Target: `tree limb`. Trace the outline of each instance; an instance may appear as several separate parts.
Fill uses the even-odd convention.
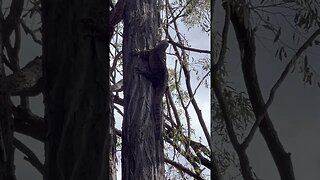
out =
[[[176,46],[182,49],[191,51],[201,53],[205,53],[209,54],[212,52],[208,50],[204,50],[188,47],[184,46],[179,43],[174,42],[174,41],[169,35],[169,43],[171,43],[171,44]]]
[[[30,109],[26,109],[19,106],[17,107],[13,107],[13,113],[14,119],[15,131],[31,137],[44,143],[45,139],[46,130],[43,118],[37,116],[30,111]]]
[[[251,28],[246,27],[244,24],[243,16],[239,15],[236,13],[232,13],[231,18],[232,23],[234,28],[238,43],[241,55],[242,70],[246,86],[253,110],[257,120],[265,109],[265,105],[258,81],[255,64],[255,55],[256,51],[255,42],[255,37],[254,33]],[[290,154],[285,151],[280,141],[276,131],[273,126],[273,124],[268,114],[269,113],[265,113],[262,120],[259,125],[260,131],[268,146],[279,172],[280,176],[282,180],[294,180],[294,174]]]
[[[36,57],[36,58],[28,63],[25,67],[18,71],[17,71],[10,75],[2,78],[0,80],[0,92],[6,92],[14,96],[33,96],[37,95],[42,92],[42,78],[41,80],[42,74],[42,61],[40,57]]]
[[[21,24],[23,28],[23,31],[24,29],[26,35],[30,34],[32,38],[34,41],[35,42],[40,45],[42,45],[42,41],[37,38],[34,32],[35,31],[33,31],[27,26],[23,20],[21,20]]]
[[[6,19],[5,20],[3,28],[4,28],[4,38],[9,38],[9,36],[19,23],[20,17],[22,13],[23,10],[24,0],[12,0],[11,6],[10,7],[10,11]]]
[[[279,78],[276,82],[271,89],[269,97],[264,107],[263,112],[259,115],[249,133],[242,144],[242,146],[247,147],[253,138],[254,135],[256,131],[264,117],[267,112],[268,109],[273,101],[276,91],[284,80],[292,68],[296,63],[296,62],[303,52],[311,45],[312,45],[312,41],[320,34],[320,29],[319,29],[314,32],[298,50],[291,59],[289,63],[287,65],[284,70],[281,74]]]
[[[223,30],[222,35],[222,42],[220,51],[219,58],[216,64],[214,64],[212,68],[212,72],[218,71],[221,67],[223,64],[225,60],[225,56],[227,47],[228,33],[230,22],[230,18],[231,14],[230,9],[230,4],[228,0],[224,2],[223,5],[225,8],[225,18]]]
[[[16,138],[14,138],[14,144],[16,148],[26,155],[27,156],[23,158],[27,161],[34,167],[43,175],[44,173],[44,166],[38,158],[32,151],[31,149],[30,149],[24,144]]]
[[[171,160],[167,158],[164,158],[164,161],[167,163],[172,165],[179,170],[184,172],[191,176],[192,177],[198,180],[205,180],[202,177],[197,174],[196,174],[187,168],[185,167],[181,164]]]

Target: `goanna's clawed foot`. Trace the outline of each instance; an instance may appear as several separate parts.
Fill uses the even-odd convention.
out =
[[[137,67],[135,67],[134,70],[135,72],[139,73],[143,72]]]
[[[139,56],[139,50],[137,49],[135,49],[130,53],[134,56]]]

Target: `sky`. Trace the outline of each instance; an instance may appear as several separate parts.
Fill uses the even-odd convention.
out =
[[[320,146],[319,141],[315,140],[319,135],[320,120],[320,89],[316,87],[304,87],[301,75],[296,73],[291,73],[276,93],[276,97],[269,110],[269,114],[272,120],[285,149],[292,154],[291,156],[296,179],[317,179],[320,175]],[[256,42],[257,48],[257,68],[259,81],[266,99],[270,89],[282,71],[287,61],[280,61],[275,59],[272,47],[272,43],[263,46],[257,38]],[[248,153],[251,165],[256,174],[262,179],[267,180],[271,179],[276,180],[280,179],[275,165],[263,139],[259,133],[257,133],[248,149]],[[230,79],[236,88],[240,90],[244,90],[244,84],[241,73],[241,66],[239,62],[239,53],[232,25],[230,26],[229,47],[226,58],[228,61],[227,68],[229,72]],[[16,174],[18,180],[28,179],[41,180],[41,175],[23,159],[23,155],[16,149]],[[22,66],[28,61],[40,54],[40,46],[34,44],[30,38],[23,36],[20,58],[21,56]],[[190,38],[190,43],[194,48],[207,49],[209,37],[205,35],[203,37],[196,29],[190,32],[186,32]],[[43,157],[43,145],[35,140],[16,133],[16,137],[26,143],[40,158]],[[201,102],[201,106],[205,119],[209,119],[209,99],[205,88],[201,88],[204,93],[197,93],[197,101]],[[31,105],[32,111],[39,115],[43,116],[42,96],[31,98]],[[220,2],[216,2],[216,27],[221,32],[223,21],[223,13],[221,9]],[[315,68],[320,72],[320,63],[318,60],[317,48],[312,48],[309,52]],[[204,137],[199,126],[193,120],[197,135]]]

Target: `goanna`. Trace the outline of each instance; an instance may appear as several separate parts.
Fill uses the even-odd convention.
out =
[[[149,70],[144,70],[137,68],[140,74],[149,80],[152,84],[155,90],[154,95],[152,101],[152,113],[154,117],[155,123],[155,139],[158,140],[161,138],[163,130],[162,109],[161,107],[162,99],[165,93],[167,86],[168,78],[168,74],[166,65],[165,61],[166,55],[166,50],[169,44],[167,40],[162,40],[152,49],[144,51],[137,52],[134,54],[140,56],[144,60],[148,62]]]

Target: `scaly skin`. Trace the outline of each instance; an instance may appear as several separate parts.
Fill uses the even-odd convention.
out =
[[[145,51],[140,52],[136,53],[143,59],[147,61],[150,69],[150,71],[142,70],[138,68],[139,73],[141,74],[149,80],[150,80],[155,90],[155,91],[152,102],[152,114],[153,114],[156,126],[155,133],[155,139],[158,140],[161,138],[163,130],[162,110],[161,105],[163,95],[164,96],[167,86],[168,78],[168,74],[166,65],[165,60],[165,55],[166,57],[165,51],[169,44],[166,40],[163,40],[158,43],[153,49]]]

